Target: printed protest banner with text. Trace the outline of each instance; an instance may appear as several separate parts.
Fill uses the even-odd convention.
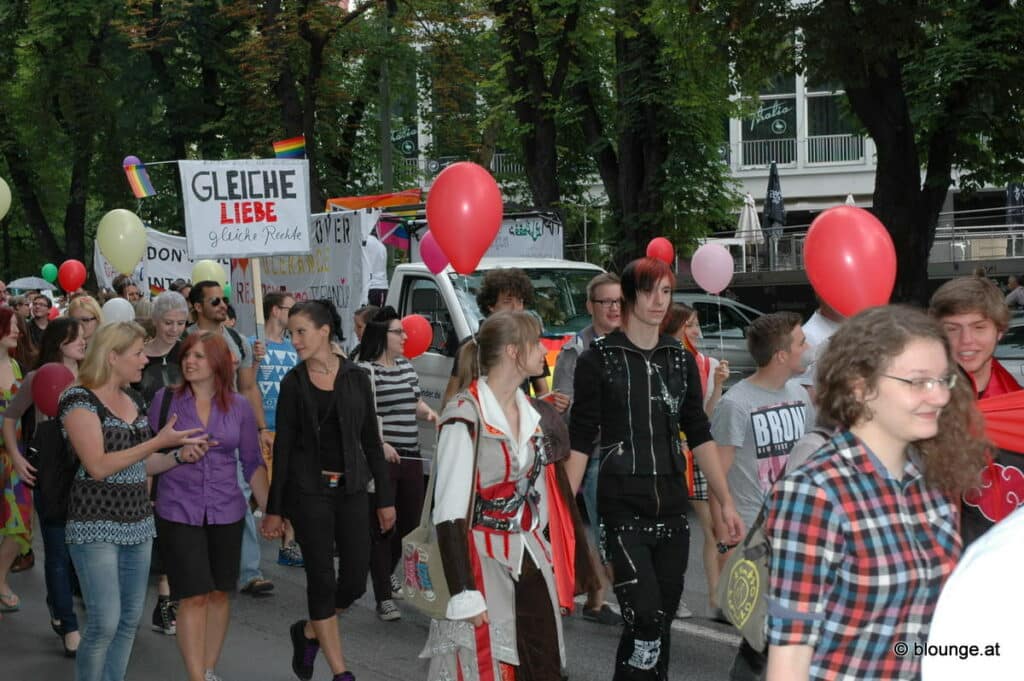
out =
[[[232,258],[310,253],[309,224],[309,174],[308,161],[301,159],[254,159],[221,161],[179,161],[184,203],[185,220],[189,251],[193,258]]]
[[[144,296],[154,296],[165,290],[177,279],[190,280],[194,259],[189,257],[185,237],[168,234],[152,229],[146,229],[147,244],[144,256],[133,272],[131,277],[140,287]],[[101,253],[97,240],[94,244],[94,271],[100,287],[111,289],[113,280],[118,274]],[[230,268],[230,260],[223,258],[218,259],[227,273]]]
[[[327,298],[335,304],[341,317],[343,332],[348,348],[354,340],[354,326],[353,313],[365,300],[362,253],[363,221],[376,221],[376,215],[359,210],[314,214],[308,223],[312,248],[309,254],[260,258],[263,294],[273,291],[286,291],[299,301]],[[251,259],[234,259],[231,270],[231,284],[238,314],[237,327],[243,334],[250,335],[256,330],[253,305],[255,298],[251,275],[252,263]]]
[[[563,228],[559,222],[539,216],[507,218],[503,221],[496,237],[484,255],[485,258],[500,257],[535,258],[547,258],[560,259],[564,257]],[[411,262],[421,262],[422,258],[419,254],[419,239],[412,239],[410,258]],[[423,231],[418,234],[422,238]]]

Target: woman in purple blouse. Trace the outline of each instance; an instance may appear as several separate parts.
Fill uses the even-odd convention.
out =
[[[178,428],[202,427],[211,440],[207,455],[193,465],[176,467],[159,478],[155,511],[160,553],[170,582],[171,599],[180,601],[177,617],[177,640],[190,681],[217,679],[213,673],[226,635],[229,618],[228,592],[233,590],[238,579],[244,515],[247,502],[237,481],[236,450],[260,508],[265,510],[269,481],[260,448],[255,417],[246,399],[232,390],[233,360],[226,342],[220,334],[197,333],[189,335],[181,345],[180,362],[184,384],[175,388],[164,388],[157,392],[150,407],[149,420],[156,425],[176,413]]]

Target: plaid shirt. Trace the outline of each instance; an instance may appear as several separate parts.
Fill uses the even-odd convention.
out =
[[[946,496],[926,484],[912,452],[905,466],[902,480],[895,480],[863,443],[847,430],[834,436],[803,465],[777,483],[770,498],[766,529],[771,545],[768,639],[771,645],[810,645],[813,649],[809,679],[911,679],[919,677],[921,658],[913,654],[914,643],[926,644],[930,621],[943,583],[954,569],[962,548],[955,507]],[[901,656],[893,652],[898,641],[909,645],[909,653]]]

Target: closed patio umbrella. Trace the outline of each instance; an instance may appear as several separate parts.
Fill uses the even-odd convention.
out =
[[[763,216],[763,228],[770,241],[770,250],[769,254],[770,268],[775,269],[778,252],[778,241],[782,236],[785,223],[785,210],[777,164],[773,161],[770,166],[769,177]]]

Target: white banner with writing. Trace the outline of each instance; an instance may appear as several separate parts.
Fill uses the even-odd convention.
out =
[[[312,249],[307,255],[265,257],[260,259],[263,292],[286,291],[300,301],[327,298],[335,304],[341,317],[346,347],[351,347],[354,341],[354,327],[353,314],[365,299],[362,254],[363,221],[376,221],[376,215],[363,211],[337,212],[313,214],[309,222],[309,233]],[[254,297],[250,263],[249,259],[233,259],[231,272],[232,300],[237,310],[239,331],[249,336],[255,333]]]
[[[559,222],[538,216],[532,217],[508,218],[504,220],[494,240],[483,257],[513,257],[562,259],[564,255],[563,227]],[[412,239],[410,258],[412,262],[420,262],[419,247],[419,239]],[[418,236],[422,237],[424,232],[420,231]]]
[[[143,296],[154,295],[164,290],[168,290],[171,283],[177,279],[190,280],[194,261],[188,254],[185,237],[172,235],[146,228],[147,244],[145,254],[130,276],[139,285]],[[113,280],[118,274],[102,254],[97,239],[94,243],[94,271],[100,287],[111,288]],[[229,259],[218,259],[228,273],[231,264]]]
[[[184,200],[185,223],[190,255],[197,258],[248,257],[309,253],[309,166],[305,159],[245,159],[224,161],[178,161]]]

